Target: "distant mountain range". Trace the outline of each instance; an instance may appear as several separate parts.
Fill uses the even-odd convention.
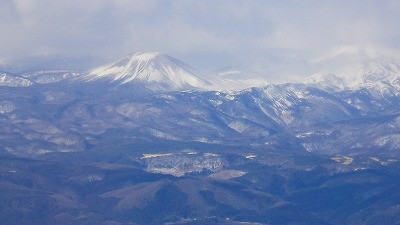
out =
[[[302,82],[266,84],[263,80],[247,79],[227,73],[212,76],[203,74],[179,60],[162,53],[134,53],[114,62],[87,72],[64,70],[42,70],[17,74],[0,72],[0,194],[0,221],[5,224],[257,224],[399,224],[400,112],[400,67],[391,61],[369,61],[351,76],[322,72],[313,74]]]
[[[303,83],[281,84],[273,84],[236,91],[228,90],[244,84],[237,80],[230,80],[219,76],[209,80],[191,67],[179,60],[163,54],[150,52],[133,54],[87,73],[80,73],[72,71],[37,71],[18,75],[2,72],[0,81],[3,93],[0,100],[2,135],[1,147],[14,154],[40,154],[56,151],[84,151],[88,145],[99,145],[104,138],[110,138],[107,132],[119,130],[126,135],[133,132],[135,138],[151,138],[204,143],[250,145],[259,148],[281,148],[278,146],[291,146],[286,148],[326,154],[334,154],[346,151],[358,151],[378,148],[381,153],[400,147],[400,139],[397,134],[400,128],[397,122],[400,111],[400,70],[398,65],[388,62],[372,62],[368,64],[352,77],[339,77],[333,74],[319,74],[311,76]]]

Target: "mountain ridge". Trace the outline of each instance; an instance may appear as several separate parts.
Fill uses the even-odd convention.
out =
[[[10,73],[6,72],[1,72],[0,70],[0,86],[17,87],[27,87],[32,85],[32,82],[29,80],[15,74]]]

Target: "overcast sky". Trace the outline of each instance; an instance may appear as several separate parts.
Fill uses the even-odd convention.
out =
[[[53,56],[89,58],[98,60],[94,64],[113,60],[132,52],[143,51],[159,51],[176,57],[200,69],[207,70],[240,62],[244,59],[249,60],[260,55],[279,54],[294,54],[312,61],[319,61],[341,54],[360,52],[373,56],[384,56],[397,57],[400,49],[400,1],[386,1],[382,0],[372,1],[363,0],[357,1],[312,1],[304,0],[300,1],[230,0],[153,0],[0,0],[0,66],[17,62],[23,58],[47,58]]]

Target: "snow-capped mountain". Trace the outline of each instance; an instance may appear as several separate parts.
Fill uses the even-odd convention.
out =
[[[4,72],[0,72],[0,86],[19,87],[27,87],[32,85],[32,82],[27,79],[24,78],[13,74]]]
[[[355,91],[363,89],[367,89],[372,92],[380,94],[394,94],[400,90],[400,66],[396,63],[384,61],[369,61],[355,72],[349,72],[340,76],[330,73],[317,73],[307,78],[304,83],[310,85],[326,90],[333,91],[351,90]]]
[[[400,90],[400,66],[396,63],[384,61],[372,61],[359,70],[355,76],[348,79],[349,86],[353,89],[358,89],[361,87],[366,88],[370,88],[382,91],[394,91],[388,89],[394,89],[398,91]]]
[[[181,61],[170,56],[156,52],[139,52],[124,57],[114,62],[96,69],[89,73],[85,78],[86,81],[107,80],[119,84],[141,83],[146,87],[154,91],[194,89],[207,89],[210,85],[210,83],[202,78],[200,74],[195,69]]]

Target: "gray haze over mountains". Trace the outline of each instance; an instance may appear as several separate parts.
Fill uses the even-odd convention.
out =
[[[250,66],[253,71],[240,74],[246,78],[262,77],[278,81],[311,75],[322,64],[335,69],[340,63],[337,58],[355,60],[361,57],[382,58],[397,58],[400,46],[399,39],[400,4],[396,1],[348,1],[344,2],[330,1],[233,1],[148,1],[102,0],[82,2],[77,0],[63,1],[5,0],[0,3],[0,29],[4,35],[0,35],[0,70],[15,72],[43,69],[62,69],[89,70],[133,52],[144,51],[158,51],[167,53],[185,61],[204,72],[215,72],[227,67],[241,68]]]

